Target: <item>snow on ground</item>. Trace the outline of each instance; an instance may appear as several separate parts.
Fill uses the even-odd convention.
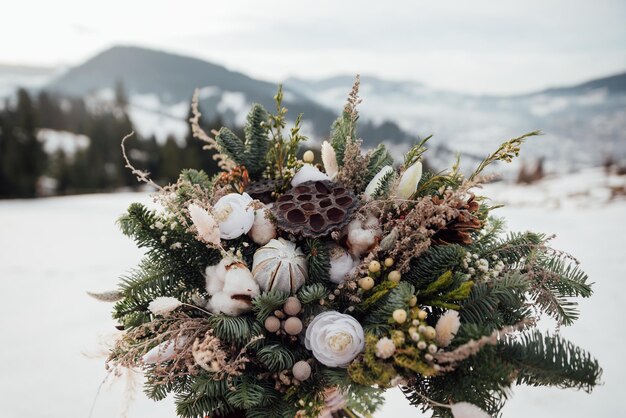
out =
[[[125,193],[79,196],[23,201],[0,201],[0,280],[3,298],[0,308],[0,328],[3,334],[0,355],[4,361],[0,362],[0,415],[4,418],[79,418],[87,417],[105,372],[102,359],[87,358],[84,353],[96,353],[99,338],[113,331],[114,322],[110,318],[110,306],[87,297],[86,290],[105,290],[115,288],[120,275],[138,262],[141,252],[116,229],[115,218],[133,201],[151,202],[147,195]],[[548,206],[511,206],[498,211],[508,219],[511,230],[534,230],[557,234],[554,244],[559,248],[575,254],[596,284],[594,297],[581,303],[582,318],[572,327],[562,329],[563,335],[592,352],[604,368],[603,384],[590,395],[578,391],[537,388],[517,388],[504,411],[506,417],[549,416],[590,417],[621,416],[622,382],[626,374],[621,352],[626,340],[617,310],[626,303],[626,265],[621,258],[626,247],[626,228],[623,221],[626,210],[626,202],[618,201],[607,205],[580,206],[572,204],[560,204],[558,209]],[[152,403],[138,390],[128,412],[130,418],[170,418],[175,415],[171,401]],[[119,384],[101,391],[94,408],[93,418],[118,417],[125,398],[124,385]],[[389,391],[387,403],[377,417],[421,416],[418,411],[409,406],[398,391]],[[542,187],[527,188],[501,188],[500,194],[508,200],[513,200],[511,196],[532,195]]]
[[[43,143],[44,150],[47,154],[51,155],[58,151],[62,151],[69,156],[73,156],[77,151],[86,149],[89,146],[90,138],[82,134],[76,134],[71,132],[44,128],[37,130],[37,139]]]

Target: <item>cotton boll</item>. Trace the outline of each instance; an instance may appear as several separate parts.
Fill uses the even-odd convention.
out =
[[[232,295],[246,295],[253,297],[260,293],[259,287],[248,268],[238,263],[235,263],[227,268],[226,277],[225,275],[223,292]]]
[[[359,257],[363,254],[370,251],[380,239],[382,235],[382,231],[380,228],[378,219],[375,217],[370,215],[363,221],[357,218],[350,222],[347,227],[347,241],[350,251],[354,256]]]
[[[174,339],[166,341],[153,348],[145,354],[142,358],[143,363],[148,364],[155,364],[164,362],[172,359],[183,347],[187,341],[188,337],[184,336],[180,336]]]
[[[318,169],[314,166],[310,164],[304,164],[297,173],[293,176],[291,183],[292,187],[295,187],[302,183],[309,181],[319,181],[330,180],[329,176]]]
[[[435,340],[440,347],[445,347],[449,345],[452,341],[457,333],[460,327],[460,318],[458,312],[451,310],[447,310],[439,319],[437,323],[435,328],[436,332],[436,338]]]
[[[337,245],[333,245],[330,249],[330,269],[329,273],[330,277],[330,281],[337,284],[341,284],[355,272],[358,265],[358,260],[356,260],[343,248]]]
[[[323,165],[327,175],[331,180],[335,178],[338,173],[338,165],[335,151],[331,144],[327,141],[323,141],[321,148],[321,154]]]
[[[373,196],[372,195],[376,193],[381,186],[382,180],[385,176],[394,171],[391,166],[384,166],[372,179],[368,184],[363,194],[369,198]]]
[[[223,259],[217,264],[212,266],[208,266],[205,270],[206,289],[209,295],[213,295],[223,290],[224,284],[224,279],[226,275],[226,265],[230,264],[231,260]]]
[[[227,315],[236,316],[251,310],[251,300],[260,293],[258,285],[254,280],[250,271],[243,264],[227,259],[223,259],[218,265],[207,268],[207,292],[212,296],[206,306],[212,312],[216,314],[223,313]],[[211,271],[215,274],[210,275]]]
[[[271,239],[276,238],[277,234],[276,228],[272,221],[269,218],[269,211],[268,207],[264,206],[261,208],[256,210],[255,213],[254,222],[248,234],[255,243],[262,246],[268,243]]]
[[[466,402],[460,402],[451,405],[451,411],[454,418],[492,418],[489,414],[477,406]]]

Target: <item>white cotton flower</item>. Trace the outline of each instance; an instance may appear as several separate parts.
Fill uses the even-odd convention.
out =
[[[219,227],[215,219],[207,210],[196,204],[190,204],[188,208],[191,219],[196,229],[198,236],[203,242],[216,245],[220,245],[220,232]]]
[[[241,263],[228,260],[223,260],[216,266],[208,267],[206,271],[207,291],[212,297],[207,304],[207,309],[216,314],[221,313],[232,316],[237,316],[252,309],[251,300],[260,293],[259,286],[254,280],[250,271],[246,266]]]
[[[334,311],[328,311],[317,315],[309,325],[306,331],[305,340],[305,344],[306,348],[312,351],[315,358],[323,364],[329,367],[347,367],[352,360],[360,353],[362,352],[365,346],[365,340],[363,328],[360,324],[354,317]]]
[[[262,246],[268,243],[271,239],[276,238],[277,234],[276,228],[273,222],[269,218],[269,206],[264,206],[255,211],[253,227],[249,230],[249,235],[255,243]]]
[[[356,260],[343,248],[337,245],[334,245],[329,248],[330,256],[330,264],[329,277],[330,281],[336,284],[341,284],[355,272],[358,265],[358,260]]]
[[[460,327],[460,318],[458,312],[453,310],[447,310],[439,319],[437,323],[435,328],[436,332],[436,339],[437,345],[441,347],[445,347],[449,345],[452,341],[457,333]]]
[[[155,315],[165,315],[173,311],[183,304],[177,299],[173,297],[157,297],[148,305],[148,309]]]
[[[330,180],[329,176],[318,169],[314,166],[310,164],[304,164],[293,177],[291,183],[292,187],[295,187],[302,183],[309,181],[319,181]]]
[[[393,168],[388,165],[382,168],[372,179],[368,184],[363,194],[369,198],[378,191],[382,184],[381,183],[383,178],[390,173],[393,172]]]
[[[246,193],[241,194],[231,193],[220,198],[214,207],[214,215],[219,224],[220,235],[222,239],[228,240],[237,238],[242,235],[248,233],[254,222],[254,209],[252,206],[253,199]]]
[[[208,266],[205,270],[206,289],[209,295],[213,295],[221,292],[224,286],[224,281],[226,274],[226,266],[232,263],[232,259],[224,258],[216,265]]]
[[[338,165],[335,151],[331,144],[327,141],[323,141],[321,148],[321,156],[324,168],[328,176],[331,180],[335,178],[338,173]]]
[[[386,359],[392,356],[396,352],[396,347],[394,343],[390,338],[384,337],[379,340],[376,344],[376,356],[382,359]]]
[[[422,164],[419,160],[412,165],[406,169],[401,178],[397,189],[396,193],[399,198],[405,199],[409,199],[415,192],[422,176]]]
[[[382,236],[382,231],[380,227],[379,220],[375,216],[369,215],[364,221],[358,218],[358,217],[350,222],[347,227],[347,242],[351,253],[357,257],[359,257],[363,254],[369,252],[376,244]]]
[[[164,342],[149,350],[142,358],[143,364],[155,364],[168,361],[175,357],[182,349],[189,338],[185,336],[180,336]]]
[[[477,406],[473,404],[466,402],[460,402],[451,405],[451,411],[454,418],[491,418],[489,414]]]

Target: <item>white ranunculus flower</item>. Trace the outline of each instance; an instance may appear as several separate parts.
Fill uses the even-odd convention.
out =
[[[422,164],[419,160],[412,165],[406,169],[401,178],[397,190],[397,196],[403,199],[409,199],[415,192],[422,176]]]
[[[219,224],[220,235],[222,239],[228,240],[237,238],[242,235],[248,233],[254,222],[254,209],[252,206],[253,199],[246,193],[241,194],[231,193],[220,198],[214,207],[214,215]]]
[[[309,325],[306,331],[305,340],[305,344],[306,348],[312,351],[315,358],[323,364],[329,367],[347,367],[350,362],[360,353],[364,350],[365,344],[365,340],[363,328],[360,324],[354,317],[334,311],[328,311],[317,315]]]
[[[382,168],[372,179],[367,186],[363,194],[369,198],[375,193],[376,193],[381,186],[382,179],[391,172],[393,172],[393,168],[388,165]]]
[[[188,208],[191,219],[196,229],[199,238],[204,242],[216,245],[220,245],[220,232],[219,227],[214,217],[207,210],[196,204],[190,204]]]
[[[331,180],[327,174],[323,173],[316,167],[310,164],[304,164],[293,177],[291,183],[292,187],[295,187],[302,183],[309,181],[318,181]]]

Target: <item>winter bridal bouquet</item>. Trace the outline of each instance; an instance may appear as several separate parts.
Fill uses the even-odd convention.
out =
[[[370,417],[382,403],[384,390],[398,385],[410,403],[439,417],[485,417],[498,415],[513,385],[521,384],[590,390],[599,382],[601,370],[594,358],[557,334],[543,334],[535,328],[538,318],[548,315],[560,325],[570,325],[578,316],[574,298],[592,295],[587,276],[570,256],[549,247],[550,236],[531,232],[504,234],[504,220],[493,216],[489,200],[478,193],[482,171],[491,163],[515,158],[524,140],[535,132],[505,142],[467,177],[459,171],[458,162],[447,172],[428,172],[422,164],[427,138],[411,148],[397,165],[383,145],[364,153],[357,135],[358,78],[319,156],[309,149],[299,158],[301,116],[288,131],[280,88],[274,115],[255,104],[248,114],[244,139],[224,127],[211,138],[199,127],[196,97],[192,125],[195,136],[204,141],[223,171],[212,178],[200,170],[184,170],[175,184],[159,187],[154,199],[163,207],[155,212],[136,202],[118,221],[122,231],[146,251],[142,262],[123,278],[118,291],[94,296],[115,302],[113,316],[122,330],[106,362],[112,374],[131,367],[145,373],[145,394],[158,401],[173,393],[179,417]],[[141,180],[152,183],[147,173],[135,169],[126,157],[127,165]]]

